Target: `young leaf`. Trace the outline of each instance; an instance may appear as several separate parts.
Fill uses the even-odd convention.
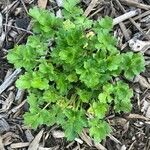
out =
[[[49,83],[48,79],[44,78],[43,77],[39,72],[33,72],[32,77],[31,83],[31,87],[36,88],[41,90],[46,89],[48,89],[49,86],[48,81]]]
[[[144,66],[144,56],[143,58],[142,54],[139,53],[135,54],[131,52],[129,52],[123,55],[124,57],[123,64],[124,64],[123,66],[125,71],[124,72],[125,77],[128,79],[133,79],[134,76],[139,74],[139,73],[144,71],[145,67]]]
[[[103,120],[99,120],[98,118],[92,118],[94,119],[90,119],[89,121],[90,131],[89,129],[90,133],[90,136],[92,136],[96,142],[99,142],[106,138],[106,137],[109,133],[110,135],[111,129],[108,123]]]
[[[7,54],[7,58],[9,62],[14,64],[16,68],[22,68],[22,67],[26,69],[26,70],[30,70],[34,68],[36,65],[37,64],[36,59],[37,56],[33,49],[31,49],[27,46],[23,45],[18,45],[20,46],[15,46],[15,48],[9,51],[8,56]]]
[[[20,76],[20,77],[16,82],[16,86],[20,89],[27,89],[31,88],[31,82],[32,74],[27,72],[25,74]]]
[[[88,103],[90,100],[92,96],[92,92],[90,92],[86,90],[77,89],[77,94],[79,95],[79,99],[80,98],[82,102]]]
[[[102,27],[103,29],[112,30],[113,25],[113,21],[111,17],[105,16],[107,17],[103,18],[99,21],[98,20],[98,24],[101,26],[99,27]]]
[[[118,112],[122,111],[127,112],[131,111],[131,105],[132,107],[130,100],[133,95],[133,90],[129,89],[128,85],[120,81],[119,83],[118,81],[114,89],[114,93],[112,94],[114,94],[115,110]]]
[[[43,123],[43,119],[38,117],[40,116],[39,115],[37,111],[37,113],[33,113],[27,112],[24,114],[24,123],[29,126],[33,128],[34,129],[35,129],[40,125],[38,124],[42,124]]]
[[[56,102],[61,99],[61,98],[60,94],[59,96],[56,90],[54,88],[50,87],[49,89],[44,91],[43,96],[44,101],[49,102],[47,103]]]
[[[63,129],[65,130],[65,134],[68,140],[74,140],[76,136],[77,138],[78,134],[80,134],[83,129],[83,128],[87,126],[87,120],[86,120],[84,112],[82,110],[78,111],[73,111],[75,110],[67,109],[69,110],[65,110],[65,112],[64,112],[67,118],[67,120],[63,125]]]
[[[93,111],[96,117],[100,119],[103,119],[105,117],[106,113],[108,110],[108,105],[106,103],[94,102],[92,107],[93,109]]]

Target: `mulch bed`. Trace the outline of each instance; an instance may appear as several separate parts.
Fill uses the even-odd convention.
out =
[[[19,90],[15,87],[15,81],[19,75],[20,71],[14,73],[13,66],[8,63],[6,59],[7,52],[17,44],[25,43],[27,38],[31,33],[30,28],[30,19],[27,14],[30,7],[37,6],[44,7],[47,9],[53,9],[55,12],[59,10],[59,0],[56,1],[52,0],[49,1],[45,0],[1,0],[0,3],[0,150],[14,150],[12,149],[29,150],[97,150],[95,149],[104,150],[150,150],[150,74],[150,0],[83,0],[81,2],[81,6],[84,8],[86,16],[96,20],[106,15],[110,16],[120,21],[114,26],[114,34],[118,40],[118,46],[122,52],[128,49],[132,51],[139,51],[144,54],[146,66],[145,72],[138,76],[133,81],[129,81],[129,84],[134,88],[134,96],[132,100],[133,108],[131,114],[116,114],[108,117],[110,123],[113,129],[113,133],[105,140],[100,144],[94,143],[85,132],[77,139],[72,142],[67,142],[62,131],[57,126],[49,127],[43,126],[38,128],[36,131],[28,128],[23,123],[23,114],[28,108],[25,91]],[[127,19],[123,21],[116,17],[122,16],[127,13],[128,11],[129,15]],[[137,14],[131,18],[130,16],[134,10]]]

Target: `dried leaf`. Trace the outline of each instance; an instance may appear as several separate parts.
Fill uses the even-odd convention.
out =
[[[145,116],[148,118],[150,118],[150,106],[149,106],[146,112]]]
[[[32,142],[30,144],[28,150],[38,150],[39,146],[39,143],[43,134],[44,130],[42,129],[36,136]]]
[[[56,130],[52,131],[52,134],[54,138],[64,138],[65,136],[64,132],[63,132],[59,130],[55,131]]]
[[[38,0],[38,5],[40,8],[44,8],[45,9],[47,5],[47,2],[49,1],[45,0]]]
[[[0,150],[5,150],[4,145],[2,141],[2,137],[0,135]]]
[[[137,77],[136,75],[135,82],[139,82],[140,85],[145,88],[150,89],[150,85],[146,79],[146,78],[140,75],[138,75]]]
[[[142,41],[134,38],[130,40],[129,41],[129,45],[131,49],[132,50],[136,52],[139,52],[140,51],[144,53],[146,51],[150,48],[150,41]]]

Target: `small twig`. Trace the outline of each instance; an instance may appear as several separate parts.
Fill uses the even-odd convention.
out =
[[[26,100],[23,101],[18,105],[9,111],[8,114],[14,113],[18,112],[16,111],[18,110],[28,101]]]
[[[0,47],[1,49],[5,40],[6,34],[5,32],[2,32],[0,38]]]
[[[3,17],[1,13],[0,14],[0,48],[2,48],[4,42],[6,37],[6,34],[3,30]],[[7,19],[6,18],[6,20],[7,20]]]
[[[25,4],[23,0],[21,0],[21,2],[27,14],[28,14],[28,11]]]
[[[18,143],[13,143],[9,146],[13,149],[16,149],[21,148],[21,149],[25,147],[28,147],[30,143],[28,142],[20,142]]]
[[[122,1],[120,2],[129,6],[132,6],[140,8],[146,10],[150,10],[150,6],[145,4],[139,3],[135,1],[131,0],[119,0]]]
[[[15,43],[18,44],[22,41],[22,40],[27,34],[27,33],[28,32],[24,33],[22,37]],[[31,20],[27,28],[27,31],[31,30],[32,26],[32,23]]]
[[[15,94],[12,92],[10,92],[8,96],[5,101],[6,102],[2,105],[2,109],[0,109],[0,113],[5,112],[10,109],[10,108],[13,103],[15,98]]]
[[[88,7],[87,8],[84,13],[85,16],[87,17],[96,5],[98,1],[99,0],[92,0]]]
[[[11,75],[13,71],[12,68],[10,70],[9,68],[4,78],[4,81]]]
[[[86,130],[84,128],[81,134],[80,133],[80,137],[88,146],[92,147],[93,145],[92,140],[88,135]]]
[[[17,69],[11,74],[13,75],[11,75],[4,81],[0,87],[0,94],[8,88],[18,77],[21,72],[21,69]]]
[[[122,31],[124,35],[126,41],[129,41],[130,40],[130,36],[128,32],[128,30],[123,22],[120,22],[119,24]]]
[[[5,18],[6,22],[5,20],[6,25],[8,22],[8,11],[7,9],[6,16],[6,20]],[[7,30],[7,26],[5,26],[5,33]],[[9,1],[7,0],[6,3],[8,6],[9,2]],[[7,8],[8,10],[8,7]]]
[[[100,12],[105,8],[103,7],[100,8],[90,15],[89,14],[88,18],[91,18],[95,15]]]
[[[99,150],[107,150],[102,144],[94,142],[94,146]]]
[[[146,34],[144,32],[134,20],[130,17],[129,19],[132,24],[144,35],[149,39],[150,39],[150,37]],[[119,7],[123,13],[126,13],[126,11],[119,1],[120,0],[116,0],[116,2]]]
[[[1,13],[6,13],[9,9],[10,11],[12,7],[18,3],[19,4],[18,0],[13,1],[10,5],[8,5],[1,11]]]
[[[24,95],[25,91],[24,89],[18,89],[15,99],[16,102],[19,103],[23,100]]]
[[[130,36],[128,32],[127,33],[127,29],[124,23],[122,22],[120,22],[119,25],[121,29],[126,41],[129,41],[130,40]],[[117,16],[115,10],[114,11],[115,16]]]
[[[149,10],[145,12],[143,12],[143,13],[138,15],[138,16],[133,17],[132,19],[135,21],[146,16],[150,15],[150,10]],[[126,21],[125,24],[128,24],[129,22],[130,21]]]
[[[108,134],[109,138],[117,144],[120,144],[121,146],[122,143],[112,135],[110,133],[109,136]]]
[[[1,13],[0,14],[0,34],[1,34],[3,30],[3,25],[2,27],[3,21],[3,17]]]
[[[150,120],[150,119],[141,115],[137,114],[131,114],[125,118],[130,119],[141,119],[146,121]]]
[[[13,25],[3,24],[5,26],[9,27],[22,31],[26,32],[33,35],[33,32],[30,31],[25,29],[14,26]]]
[[[150,15],[150,10],[147,11],[133,18],[135,20],[142,18],[148,15]]]
[[[134,143],[133,141],[128,150],[132,150],[133,147],[136,142],[136,140],[134,140]]]
[[[124,14],[114,19],[113,20],[113,25],[117,25],[117,24],[126,20],[132,17],[137,15],[138,13],[139,15],[139,10],[133,10],[135,11],[131,11]]]

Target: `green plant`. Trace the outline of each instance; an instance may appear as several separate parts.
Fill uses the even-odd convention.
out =
[[[128,85],[119,78],[123,75],[128,79],[131,79],[142,71],[144,70],[144,57],[139,53],[134,53],[130,52],[124,53],[120,53],[116,46],[116,40],[112,35],[112,19],[108,17],[103,18],[97,21],[90,20],[83,15],[83,10],[77,6],[78,0],[65,0],[63,11],[63,18],[58,18],[51,12],[37,8],[30,9],[29,14],[33,20],[33,31],[34,35],[28,37],[27,43],[24,45],[15,46],[15,48],[9,51],[7,57],[10,63],[14,64],[15,68],[23,68],[26,72],[16,81],[16,86],[22,89],[26,89],[28,93],[28,102],[30,106],[29,111],[24,114],[25,123],[29,125],[33,128],[36,128],[40,125],[44,124],[50,126],[57,124],[62,127],[68,140],[72,140],[80,134],[84,128],[89,128],[89,133],[96,141],[100,141],[106,137],[111,132],[111,128],[106,120],[109,110],[113,108],[114,112],[129,112],[131,109],[131,104],[130,100],[133,95],[132,89],[130,89]]]

